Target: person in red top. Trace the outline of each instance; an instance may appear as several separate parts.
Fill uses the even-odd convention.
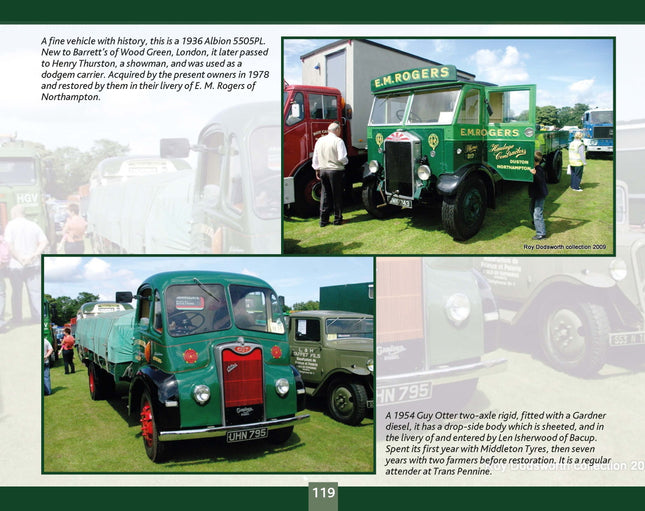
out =
[[[65,334],[62,340],[62,348],[61,348],[65,369],[65,374],[75,373],[74,358],[74,350],[75,340],[71,333],[71,329],[68,327],[63,330]]]

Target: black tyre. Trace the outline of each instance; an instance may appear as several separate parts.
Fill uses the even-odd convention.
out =
[[[460,185],[455,196],[449,198],[445,198],[442,205],[442,221],[444,230],[456,240],[461,241],[469,239],[478,232],[483,222],[485,216],[487,205],[487,195],[485,186],[481,179],[476,176],[470,176]]]
[[[361,191],[362,201],[363,205],[367,212],[376,218],[383,219],[392,215],[399,209],[395,206],[389,205],[385,205],[385,201],[382,195],[377,189],[377,182],[373,179],[364,183]]]
[[[609,319],[603,306],[591,303],[572,303],[550,308],[543,313],[544,334],[542,341],[542,348],[548,362],[556,368],[569,373],[581,376],[592,376],[604,365],[608,348],[609,334]]]
[[[561,178],[562,172],[562,154],[560,150],[558,150],[550,154],[546,164],[545,173],[547,182],[553,184],[559,183]]]
[[[288,427],[282,428],[270,431],[268,439],[270,443],[277,444],[282,444],[286,442],[291,436],[294,429],[293,425]]]
[[[145,450],[148,457],[154,462],[162,462],[166,454],[167,445],[160,441],[154,410],[150,394],[147,389],[141,397],[140,414],[141,433]]]
[[[306,218],[318,215],[320,210],[321,186],[320,180],[316,179],[315,170],[311,167],[305,167],[300,170],[295,177],[294,181],[295,189],[295,202],[294,209],[295,215],[302,218]]]
[[[328,406],[331,416],[336,420],[342,423],[350,425],[357,425],[365,418],[367,407],[367,394],[364,386],[360,384],[341,381],[331,383],[328,394]]]

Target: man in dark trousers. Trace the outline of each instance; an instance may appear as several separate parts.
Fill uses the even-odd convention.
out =
[[[315,145],[312,164],[317,176],[321,181],[322,189],[320,208],[320,226],[323,227],[329,224],[333,206],[334,225],[341,225],[343,221],[342,212],[344,169],[348,161],[346,147],[341,137],[341,128],[338,123],[334,122],[328,126],[328,134],[319,138]]]
[[[548,194],[548,190],[544,170],[540,164],[542,160],[542,152],[536,151],[534,155],[534,168],[529,171],[533,174],[533,182],[529,184],[530,210],[536,232],[536,235],[531,239],[538,240],[546,238],[546,230],[543,212],[544,208],[545,199]]]

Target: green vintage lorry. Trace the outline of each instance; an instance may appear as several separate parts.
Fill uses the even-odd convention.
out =
[[[501,180],[527,182],[532,181],[533,156],[536,149],[544,154],[547,181],[554,183],[560,180],[562,169],[562,149],[568,143],[568,131],[536,131],[536,85],[498,86],[480,82],[458,80],[455,66],[445,65],[406,70],[375,78],[370,84],[374,98],[367,130],[368,162],[363,179],[362,198],[365,209],[376,218],[384,218],[403,208],[417,208],[423,205],[441,204],[443,229],[456,240],[468,240],[480,230],[487,208],[495,208],[498,185]]]
[[[360,424],[374,405],[374,322],[373,315],[341,311],[323,310],[293,312],[290,316],[289,335],[292,362],[301,374],[309,394],[313,397],[321,396],[325,399],[330,415],[338,421],[350,425]]]
[[[296,413],[304,409],[305,394],[304,385],[298,372],[290,363],[290,353],[280,301],[268,283],[253,277],[227,273],[200,271],[179,271],[156,274],[147,279],[138,287],[136,309],[90,316],[79,320],[76,335],[79,355],[88,368],[89,388],[92,399],[102,399],[114,392],[116,382],[128,382],[128,411],[139,416],[144,447],[149,458],[157,463],[167,455],[169,443],[177,440],[223,436],[228,443],[260,439],[281,443],[288,440],[295,425],[308,421],[309,415]],[[127,302],[133,298],[131,292],[117,293],[117,301]]]

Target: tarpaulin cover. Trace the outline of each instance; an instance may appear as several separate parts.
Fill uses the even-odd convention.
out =
[[[131,310],[107,313],[78,320],[76,331],[76,342],[111,363],[130,363],[133,358],[133,341],[135,310]]]
[[[194,170],[184,170],[180,172],[134,178],[124,182],[94,187],[90,193],[88,212],[88,231],[104,238],[118,245],[125,253],[185,253],[190,252],[189,222],[192,211],[192,197],[195,174]]]

